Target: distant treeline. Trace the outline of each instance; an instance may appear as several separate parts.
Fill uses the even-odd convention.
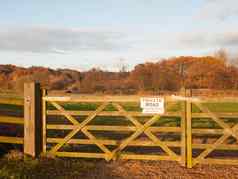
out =
[[[202,57],[178,57],[161,60],[155,63],[138,64],[132,71],[126,71],[124,66],[120,72],[112,72],[100,70],[95,68],[85,72],[81,72],[68,69],[60,69],[54,70],[49,68],[37,67],[24,68],[11,65],[0,65],[0,89],[14,90],[19,92],[23,92],[23,83],[31,81],[38,81],[45,87],[50,90],[64,90],[69,92],[90,93],[97,93],[119,94],[119,93],[128,94],[167,91],[174,91],[178,90],[183,86],[188,88],[199,89],[203,88],[208,89],[238,89],[238,68],[233,64],[229,63],[228,59],[220,55],[214,57],[210,56]]]

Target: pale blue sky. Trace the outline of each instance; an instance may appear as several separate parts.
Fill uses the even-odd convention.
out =
[[[208,55],[213,53],[217,49],[224,48],[236,55],[238,44],[238,0],[232,0],[123,0],[38,0],[0,0],[0,64],[8,64],[10,63],[23,66],[30,66],[34,65],[47,66],[54,68],[72,68],[82,70],[86,70],[93,67],[99,67],[110,70],[117,70],[120,58],[131,67],[137,64],[147,61],[155,61],[161,58],[184,55]]]

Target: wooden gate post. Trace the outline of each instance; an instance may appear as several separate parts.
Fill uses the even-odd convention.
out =
[[[191,101],[187,99],[186,102],[186,150],[187,156],[186,154],[187,162],[187,168],[192,168],[193,165],[192,160],[192,103]],[[189,90],[186,90],[186,95],[187,97],[191,97],[192,95],[191,90],[187,89]]]
[[[181,119],[181,126],[182,130],[181,141],[182,148],[181,146],[181,155],[182,159],[181,164],[182,166],[186,167],[187,160],[186,156],[187,158],[186,154],[187,156],[186,149],[187,149],[186,146],[186,101],[182,101],[181,104],[181,108],[182,106],[181,111],[182,112]],[[181,88],[179,94],[180,92],[180,96],[186,97],[186,90],[185,88]]]
[[[25,83],[24,86],[24,153],[33,157],[37,157],[42,151],[42,106],[42,93],[40,88],[40,84],[32,82],[33,83]]]

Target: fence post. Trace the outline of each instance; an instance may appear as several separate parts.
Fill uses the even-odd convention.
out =
[[[186,150],[187,156],[186,154],[187,162],[187,168],[192,168],[193,165],[192,160],[192,102],[188,100],[186,100]],[[187,97],[191,97],[192,93],[191,95],[191,90],[189,89],[187,90],[186,91],[186,95]]]
[[[42,145],[43,145],[42,147],[43,153],[46,153],[46,143],[47,145],[46,137],[47,139],[46,134],[46,129],[47,131],[46,126],[46,116],[47,102],[44,100],[42,100]],[[46,89],[42,89],[42,97],[45,97],[47,95],[47,91]]]
[[[186,149],[186,101],[182,101],[181,104],[181,130],[182,128],[181,141],[182,145],[181,150],[181,158],[182,156],[181,165],[185,167],[186,167],[186,154],[187,156]],[[185,88],[181,88],[180,91],[180,96],[186,97],[184,96],[186,96],[186,92]]]
[[[38,83],[33,82],[31,83],[25,83],[24,86],[24,153],[33,157],[37,157],[42,151],[42,99],[42,92],[40,88],[40,84]]]

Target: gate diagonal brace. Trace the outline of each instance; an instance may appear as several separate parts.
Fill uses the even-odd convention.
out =
[[[139,128],[143,125],[141,123],[137,121],[134,117],[128,114],[126,110],[124,110],[122,106],[116,103],[112,103],[112,104],[118,111],[122,113],[125,118],[126,116],[126,120],[127,119],[133,123],[137,128]]]
[[[135,135],[131,140],[130,138],[131,136],[123,142],[127,143],[127,145],[123,147],[120,151],[128,145],[128,144],[129,143],[135,139],[144,132],[148,138],[152,140],[155,144],[157,144],[170,156],[174,158],[178,158],[177,154],[176,154],[159,140],[155,135],[153,135],[149,129],[150,126],[153,125],[154,122],[159,119],[156,119],[158,117],[160,118],[160,116],[153,116],[155,117],[156,120],[151,124],[147,127],[149,128],[145,130],[145,128],[144,127],[146,124],[143,125],[139,122],[133,117],[130,115],[126,113],[128,112],[124,110],[119,104],[113,103],[113,107],[114,105],[118,110],[124,114],[124,118],[125,117],[131,121],[135,126],[136,124],[137,130],[133,135],[132,133],[132,136],[136,133],[143,129],[137,136]],[[128,142],[127,142],[128,139],[130,141]],[[120,144],[123,146],[123,143]],[[120,147],[119,145],[118,150]],[[152,120],[153,122],[153,117]],[[115,150],[117,150],[116,148]],[[114,153],[113,155],[115,155]]]
[[[114,149],[112,153],[111,159],[115,156],[117,152],[122,151],[129,143],[135,139],[141,134],[149,127],[158,120],[159,117],[160,119],[160,116],[156,115],[139,128],[129,137],[122,142],[118,147],[119,148]]]
[[[80,123],[73,117],[69,114],[68,113],[64,108],[57,103],[52,101],[51,100],[51,104],[58,110],[63,114],[61,115],[64,115],[72,124],[77,125]]]
[[[149,128],[144,131],[147,136],[156,144],[157,144],[170,156],[174,159],[179,160],[179,158],[177,154],[173,152],[170,148],[161,141],[151,132]]]
[[[206,155],[207,156],[213,151],[217,148],[217,146],[221,145],[227,138],[231,136],[235,137],[238,142],[238,134],[237,136],[236,132],[238,128],[238,124],[237,124],[231,128],[231,127],[226,124],[226,123],[221,120],[206,107],[203,106],[199,103],[195,103],[202,111],[203,112],[207,113],[210,117],[222,127],[224,131],[224,134],[218,139],[216,141],[211,147],[206,148],[198,157],[194,159],[193,164],[193,166],[199,163],[200,161],[205,160]]]
[[[112,153],[105,145],[100,142],[98,142],[96,137],[87,130],[88,129],[84,127],[81,131],[96,145],[105,153],[105,160],[109,161],[110,159],[110,155],[111,157]]]
[[[201,105],[201,103],[195,103],[202,111],[206,113],[216,122],[227,132],[225,133],[230,133],[230,135],[232,135],[238,142],[238,134],[236,134],[235,130],[231,128],[231,127],[221,120],[220,119],[218,116],[211,112],[208,108]]]
[[[97,116],[97,114],[101,112],[108,104],[107,102],[105,103],[104,103],[98,107],[96,111],[92,112],[83,122],[79,123],[77,122],[77,124],[75,122],[74,125],[78,125],[76,126],[78,127],[74,129],[67,135],[66,136],[62,141],[53,147],[50,151],[50,153],[54,154],[66,143],[76,134],[84,127],[93,119]],[[63,109],[60,110],[63,111],[64,116],[67,118],[69,117],[72,118],[77,121],[76,119],[74,118],[70,115]]]

